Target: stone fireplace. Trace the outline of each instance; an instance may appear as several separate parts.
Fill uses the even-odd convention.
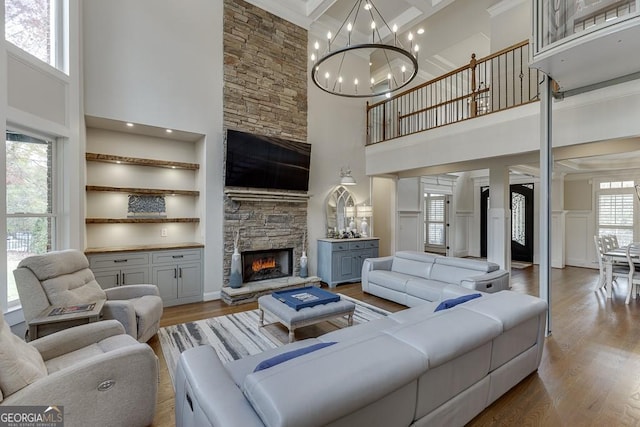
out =
[[[292,276],[293,272],[293,248],[286,248],[284,249],[276,249],[248,251],[242,252],[243,278],[243,282],[247,283],[250,282]]]

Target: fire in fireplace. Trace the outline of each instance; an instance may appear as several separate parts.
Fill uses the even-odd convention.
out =
[[[250,251],[242,251],[243,281],[247,282],[271,279],[292,276],[293,274],[293,248],[287,248],[283,249],[277,249]]]

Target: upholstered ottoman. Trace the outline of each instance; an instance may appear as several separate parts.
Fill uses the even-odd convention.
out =
[[[296,310],[270,295],[266,295],[259,298],[258,301],[260,312],[260,323],[264,327],[264,312],[267,311],[276,317],[278,321],[287,327],[289,331],[289,342],[293,342],[295,338],[294,332],[297,328],[314,324],[337,317],[348,316],[348,324],[350,327],[353,323],[353,315],[355,308],[355,304],[344,299],[338,301],[325,304],[321,304]]]

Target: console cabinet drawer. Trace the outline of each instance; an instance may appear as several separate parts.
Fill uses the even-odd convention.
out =
[[[157,264],[172,263],[181,262],[200,261],[201,257],[201,250],[181,250],[179,251],[165,251],[161,252],[153,253],[153,264]]]
[[[124,253],[118,253],[102,255],[93,255],[89,257],[90,267],[92,270],[106,268],[124,268],[134,266],[149,265],[149,253],[145,252],[126,252]]]

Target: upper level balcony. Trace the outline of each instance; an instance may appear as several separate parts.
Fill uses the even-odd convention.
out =
[[[536,0],[534,4],[532,29],[533,29],[531,66],[540,69],[550,76],[558,83],[560,91],[568,91],[595,85],[601,85],[608,81],[634,75],[640,72],[640,0]]]
[[[529,67],[529,41],[525,41],[478,60],[473,53],[469,63],[444,75],[384,100],[367,106],[367,146],[384,141],[490,114],[533,102],[539,100],[538,87],[543,75],[537,70]]]

